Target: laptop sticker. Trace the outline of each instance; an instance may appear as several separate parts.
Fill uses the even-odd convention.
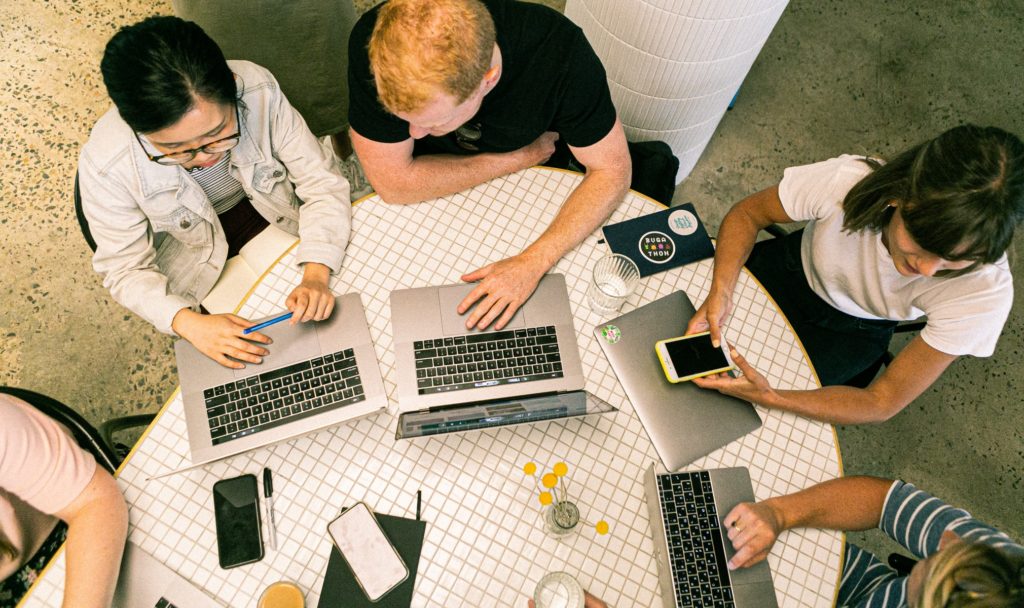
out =
[[[602,338],[609,344],[615,344],[621,339],[622,335],[618,327],[614,325],[607,325],[601,329]]]
[[[675,248],[674,243],[669,236],[661,232],[651,231],[642,235],[639,241],[639,249],[642,256],[646,259],[656,264],[664,264],[671,260],[675,252]]]

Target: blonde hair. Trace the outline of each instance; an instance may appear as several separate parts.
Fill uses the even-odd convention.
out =
[[[394,114],[419,110],[438,93],[447,93],[461,104],[478,88],[491,64],[496,37],[493,19],[484,5],[478,0],[390,0],[381,7],[368,46],[370,66],[376,82],[379,97],[385,109]]]
[[[959,542],[947,547],[933,557],[925,574],[918,605],[922,608],[1012,608],[1024,605],[1024,560],[1012,558],[1002,551],[981,543]]]

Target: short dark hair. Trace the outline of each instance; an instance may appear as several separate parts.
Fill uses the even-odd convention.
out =
[[[874,170],[850,190],[843,201],[844,229],[848,232],[869,229],[879,233],[893,217],[891,203],[897,204],[910,236],[924,249],[947,260],[970,260],[976,262],[967,271],[981,264],[997,262],[1010,246],[1016,225],[1024,216],[1024,143],[1014,135],[998,128],[963,125],[949,130],[900,154],[885,164],[870,159],[865,160]]]
[[[107,43],[100,67],[108,93],[125,122],[136,132],[150,133],[173,125],[193,107],[197,98],[223,104],[235,103],[237,96],[236,82],[220,48],[197,24],[170,16],[156,16],[122,28]]]

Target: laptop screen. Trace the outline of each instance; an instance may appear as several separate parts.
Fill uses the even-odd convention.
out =
[[[569,392],[437,407],[426,410],[405,413],[400,416],[395,439],[401,439],[527,423],[616,411],[611,405],[586,391]]]

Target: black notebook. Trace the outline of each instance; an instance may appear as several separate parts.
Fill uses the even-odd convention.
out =
[[[417,569],[426,526],[426,521],[391,516],[382,514],[374,514],[385,534],[395,546],[409,570],[409,577],[396,588],[383,596],[376,602],[370,602],[360,587],[346,561],[332,543],[330,557],[319,601],[318,608],[354,608],[365,607],[388,608],[405,608],[411,605]]]
[[[690,202],[682,205],[622,222],[605,226],[603,232],[607,243],[612,252],[627,256],[636,263],[642,278],[655,273],[714,256],[714,249],[703,223]]]

